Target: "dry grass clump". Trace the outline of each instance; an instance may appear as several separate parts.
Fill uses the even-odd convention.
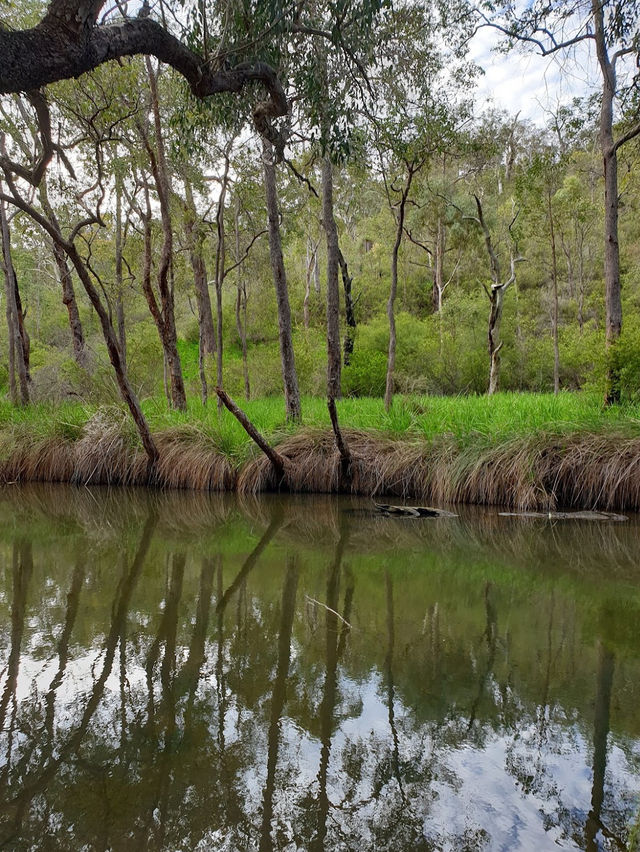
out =
[[[25,438],[16,444],[12,444],[5,458],[0,465],[0,481],[6,483],[26,481],[69,482],[73,476],[74,464],[74,447],[72,443],[60,438],[47,438],[38,437],[31,439]]]
[[[283,481],[265,456],[256,454],[240,468],[239,459],[246,445],[231,441],[225,431],[201,424],[180,424],[155,435],[160,457],[154,469],[150,471],[132,424],[122,409],[112,406],[98,409],[85,423],[53,421],[37,431],[27,422],[0,430],[0,481],[27,481],[71,482],[79,484],[140,485],[204,491],[237,491],[245,496],[275,490],[312,493],[346,493],[376,497],[384,495],[425,505],[468,504],[499,505],[521,510],[550,510],[559,507],[620,510],[640,510],[640,437],[626,432],[546,429],[502,437],[479,432],[441,434],[430,437],[412,431],[390,435],[362,429],[342,429],[352,462],[346,472],[331,429],[316,427],[285,435],[276,448],[286,462]]]
[[[265,457],[258,457],[247,463],[239,474],[237,488],[241,493],[256,493],[281,486],[293,492],[329,493],[341,491],[372,496],[383,494],[392,494],[404,497],[415,496],[424,491],[425,473],[431,449],[431,444],[418,438],[395,440],[370,432],[346,429],[341,430],[351,455],[350,479],[343,476],[342,463],[333,434],[330,430],[307,429],[288,437],[278,445],[277,450],[287,461],[284,481],[279,483],[274,469]]]
[[[220,453],[214,437],[195,426],[186,425],[165,431],[154,436],[160,456],[156,469],[157,480],[164,486],[172,488],[187,488],[205,491],[234,491],[237,475],[235,467],[227,456]]]
[[[485,435],[463,442],[453,436],[442,436],[432,441],[416,438],[396,439],[358,430],[342,430],[352,456],[351,479],[345,479],[332,432],[325,430],[305,430],[285,439],[276,449],[288,461],[284,481],[280,484],[267,458],[259,457],[246,464],[238,476],[237,489],[244,494],[283,488],[296,492],[327,493],[342,492],[372,496],[385,494],[429,504],[462,503],[506,506],[521,510],[551,510],[561,506],[590,509],[640,509],[640,438],[586,433],[571,435],[546,433],[515,437],[494,445]]]
[[[72,482],[85,485],[94,484],[108,484],[127,485],[140,483],[141,477],[144,483],[146,476],[146,462],[138,448],[134,427],[130,419],[123,410],[115,406],[106,406],[98,409],[84,425],[80,439],[75,444],[75,460]]]
[[[217,449],[214,439],[196,427],[183,426],[155,435],[160,457],[154,469],[150,471],[133,425],[125,412],[117,406],[100,407],[84,424],[75,436],[67,436],[34,434],[25,429],[3,434],[0,445],[0,482],[33,481],[64,482],[86,485],[152,486],[212,491],[234,490],[236,476],[235,465]]]

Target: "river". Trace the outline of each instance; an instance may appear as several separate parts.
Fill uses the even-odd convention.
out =
[[[458,518],[414,519],[379,516],[369,500],[329,497],[207,495],[36,485],[5,487],[0,493],[0,847],[15,850],[377,850],[466,850],[627,849],[640,829],[640,519],[621,523],[534,520],[499,517],[497,510],[460,508]]]

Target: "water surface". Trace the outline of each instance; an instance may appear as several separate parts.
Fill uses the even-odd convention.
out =
[[[0,846],[14,850],[464,850],[627,849],[640,809],[640,524],[551,523],[498,517],[496,511],[463,510],[459,519],[398,519],[375,516],[367,500],[217,496],[43,486],[12,487],[0,491]]]

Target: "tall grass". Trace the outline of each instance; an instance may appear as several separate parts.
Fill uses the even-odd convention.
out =
[[[304,427],[285,424],[281,398],[259,399],[242,405],[250,419],[288,461],[285,486],[294,491],[329,492],[345,490],[368,495],[388,494],[421,501],[491,503],[523,508],[552,508],[559,505],[586,508],[640,508],[640,405],[603,409],[599,398],[585,394],[503,394],[492,397],[399,397],[387,414],[380,399],[345,399],[338,403],[340,421],[353,457],[350,479],[343,478],[325,400],[311,397],[303,400]],[[160,463],[149,473],[133,426],[123,411],[115,406],[96,408],[72,404],[15,408],[6,402],[0,402],[0,475],[5,481],[36,480],[140,484],[206,490],[240,490],[248,494],[276,487],[273,470],[226,408],[219,413],[214,399],[207,407],[193,400],[186,412],[168,411],[164,400],[146,400],[144,408],[159,447]]]

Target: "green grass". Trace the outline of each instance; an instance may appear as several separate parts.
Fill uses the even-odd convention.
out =
[[[565,434],[590,432],[597,433],[608,432],[640,437],[640,404],[630,404],[604,409],[599,396],[568,392],[560,394],[502,393],[494,396],[424,397],[397,397],[390,412],[386,413],[381,399],[363,398],[346,398],[337,403],[341,426],[376,431],[392,437],[422,438],[433,439],[442,435],[455,438],[460,444],[499,444],[516,437],[542,433]],[[220,415],[214,398],[205,408],[198,399],[190,400],[187,412],[170,411],[164,398],[146,399],[143,408],[153,432],[188,426],[203,433],[220,452],[239,461],[250,452],[251,443],[239,423],[224,408]],[[0,431],[18,441],[23,437],[35,438],[58,437],[72,440],[81,434],[82,426],[97,409],[92,406],[71,402],[56,406],[42,404],[19,408],[2,399],[0,403]],[[277,397],[238,402],[258,429],[274,443],[299,428],[285,422],[283,400]],[[331,428],[325,399],[307,397],[302,400],[303,426]]]

